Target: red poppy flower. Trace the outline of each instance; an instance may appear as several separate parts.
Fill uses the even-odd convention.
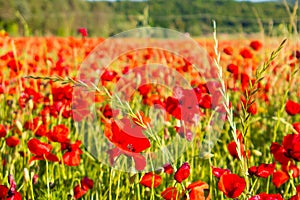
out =
[[[105,105],[105,107],[101,109],[101,111],[105,117],[109,119],[113,117],[113,112],[110,106],[108,105],[109,104]]]
[[[239,74],[238,73],[238,66],[233,64],[229,64],[227,67],[227,71],[235,75]]]
[[[9,191],[8,187],[4,186],[5,185],[0,185],[0,200],[4,200],[8,195],[8,191]]]
[[[4,94],[4,88],[1,84],[0,87],[0,94]],[[1,78],[1,73],[0,76]]]
[[[250,79],[251,78],[247,75],[249,74],[243,73],[241,75],[241,80],[242,88],[244,91],[248,88]]]
[[[253,56],[250,50],[246,48],[245,48],[241,50],[240,53],[241,56],[246,59],[251,59]]]
[[[212,99],[210,95],[206,94],[204,95],[202,95],[198,102],[200,107],[204,109],[210,109],[212,106]]]
[[[75,98],[72,102],[72,117],[74,120],[75,121],[80,121],[90,116],[91,116],[90,107],[89,105],[91,105],[88,100],[92,97],[84,97],[84,95],[79,92],[76,93],[79,93],[75,95],[74,94]]]
[[[22,200],[22,197],[20,193],[18,191],[17,193],[16,183],[12,175],[9,175],[8,177],[8,181],[10,185],[10,188],[7,187],[3,185],[0,185],[0,200]]]
[[[239,159],[239,156],[237,150],[237,146],[235,141],[232,141],[228,143],[227,148],[229,152],[233,158]],[[246,155],[244,148],[245,148],[244,146],[242,134],[237,130],[237,135],[238,135],[237,137],[240,142],[240,148],[241,146],[240,152],[243,157],[247,156]]]
[[[244,190],[246,186],[246,181],[242,178],[235,174],[223,174],[220,179],[218,185],[219,190],[221,190],[226,196],[227,197],[231,198],[235,198],[239,197]]]
[[[200,84],[195,88],[193,88],[193,89],[197,96],[199,93],[200,95],[204,93],[207,93],[205,94],[209,93],[208,87],[207,84]]]
[[[83,190],[80,186],[81,185],[76,185],[73,190],[75,200],[76,199],[78,199],[88,192],[87,190]]]
[[[224,53],[228,55],[232,55],[233,53],[233,48],[230,46],[226,47],[223,49],[223,51]]]
[[[294,129],[300,134],[300,122],[296,122],[292,124]],[[1,132],[0,134],[1,136]]]
[[[48,136],[48,137],[51,141],[63,143],[68,143],[69,141],[68,137],[69,131],[69,129],[63,124],[55,126],[54,126],[52,131],[49,131]]]
[[[32,139],[30,139],[27,143],[29,149],[31,153],[36,154],[36,155],[31,157],[29,161],[29,163],[36,160],[42,160],[46,159],[50,161],[55,162],[59,161],[59,159],[53,154],[49,152],[53,149],[52,148],[51,144],[44,143],[39,141],[38,139],[34,138]]]
[[[165,101],[165,108],[167,112],[176,118],[180,120],[182,120],[193,123],[193,121],[195,118],[195,116],[200,115],[199,107],[198,103],[198,99],[195,91],[193,90],[183,89],[178,87],[174,89],[175,97],[168,97]]]
[[[31,120],[25,122],[24,124],[24,128],[28,130],[32,130],[36,129],[39,123],[39,117],[36,117]]]
[[[219,178],[224,174],[231,174],[231,171],[229,169],[225,169],[214,167],[212,165],[211,169],[212,167],[212,171],[213,175],[217,178]]]
[[[279,194],[272,194],[260,193],[260,194],[250,197],[249,200],[283,200],[282,196]]]
[[[115,162],[115,158],[119,157],[121,155],[125,155],[129,157],[132,157],[134,161],[136,170],[143,170],[146,166],[146,158],[142,155],[138,153],[135,153],[124,151],[118,147],[116,147],[114,148],[107,151],[107,152],[109,155],[109,161],[112,166],[113,166]]]
[[[281,165],[282,170],[287,173],[290,173],[288,172],[292,171],[292,174],[293,178],[297,178],[300,174],[300,171],[298,167],[291,161],[286,165]]]
[[[188,185],[188,187],[186,188],[189,192],[189,199],[192,200],[208,200],[210,199],[209,190],[209,185],[206,183],[202,181],[198,180]]]
[[[123,70],[122,69],[122,74],[127,74],[125,73],[129,72],[129,66],[125,66]],[[132,59],[132,55],[127,54],[127,58],[129,55],[129,59],[131,59]],[[131,57],[131,58],[130,58],[130,57]]]
[[[300,59],[300,51],[298,50],[296,50],[295,55],[296,58],[299,59]]]
[[[125,153],[125,155],[128,155],[133,158],[135,165],[136,170],[143,170],[145,168],[146,164],[146,159],[143,155],[134,153]]]
[[[31,153],[38,155],[45,155],[49,154],[52,149],[52,148],[51,144],[49,144],[41,142],[37,139],[35,138],[31,138],[33,139],[30,139],[27,143],[29,149]]]
[[[53,105],[49,106],[50,115],[56,118],[57,118],[60,113],[65,110],[65,106],[63,102],[61,101],[57,101],[53,102]]]
[[[25,122],[24,127],[26,129],[33,131],[35,135],[40,137],[42,136],[46,136],[48,131],[47,125],[43,124],[40,118],[41,117],[35,117],[34,119],[29,121]]]
[[[173,168],[171,164],[166,164],[162,167],[164,168],[164,172],[167,174],[173,174]]]
[[[117,76],[117,72],[113,71],[105,70],[101,76],[101,80],[102,82],[105,81],[113,81],[116,76]]]
[[[288,100],[285,107],[286,112],[290,115],[292,115],[292,116],[297,114],[300,113],[300,104],[291,100]]]
[[[82,37],[87,37],[88,35],[88,33],[87,28],[78,28],[77,32],[78,30],[78,33],[80,33]]]
[[[260,41],[257,40],[255,40],[251,42],[250,45],[250,46],[253,50],[258,51],[260,48],[261,50],[262,44]]]
[[[145,174],[144,174],[140,182],[140,184],[141,184],[146,187],[150,188],[154,187],[154,188],[158,187],[161,183],[162,182],[162,178],[158,175],[152,172],[150,172]]]
[[[62,150],[68,149],[67,150],[67,152],[63,154],[63,161],[65,165],[70,166],[78,166],[80,163],[80,157],[83,152],[82,151],[79,147],[81,145],[81,141],[77,140],[74,144],[62,144]]]
[[[9,60],[7,64],[8,68],[10,68],[12,71],[17,72],[21,70],[22,69],[22,65],[20,61],[16,61],[14,58],[10,60],[10,62]]]
[[[266,178],[274,173],[275,167],[276,166],[275,163],[271,163],[273,164],[261,164],[257,167],[258,166],[253,166],[248,169],[248,171],[250,175],[254,175],[258,177]]]
[[[88,178],[89,177],[84,177],[81,181],[81,187],[84,189],[89,190],[87,189],[92,189],[94,184],[93,180]]]
[[[12,193],[14,194],[9,194],[6,200],[22,200],[23,199],[21,193],[17,192]]]
[[[289,180],[289,176],[286,172],[280,170],[276,171],[273,175],[273,177],[272,181],[274,185],[278,188],[283,184]]]
[[[176,118],[179,119],[181,119],[181,111],[179,105],[179,100],[175,98],[171,97],[168,97],[165,102],[165,107],[166,111]]]
[[[43,124],[47,124],[47,123],[49,120],[50,113],[50,109],[49,106],[44,106],[43,110],[40,112],[40,114],[42,117]]]
[[[153,86],[152,84],[144,84],[140,86],[139,86],[138,90],[141,95],[143,96],[147,96],[150,92],[152,90]]]
[[[250,105],[250,106],[247,110],[247,112],[253,115],[257,114],[257,105],[255,101],[254,103]]]
[[[251,102],[245,102],[247,101],[243,98],[245,97],[242,97],[241,100],[245,108],[247,108],[247,112],[253,115],[257,114],[257,106],[256,102],[255,102],[250,105],[247,105]]]
[[[33,107],[34,109],[37,102],[38,103],[42,102],[43,98],[43,95],[40,93],[35,91],[34,89],[30,88],[25,88],[23,92],[21,92],[21,94],[18,100],[20,107],[24,108],[29,101],[30,100],[32,100],[34,104]]]
[[[76,185],[73,190],[75,199],[78,199],[88,192],[88,190],[93,188],[93,180],[89,179],[88,177],[84,177],[81,181],[81,185]]]
[[[270,150],[274,157],[276,161],[277,161],[283,165],[287,165],[291,159],[286,156],[286,150],[279,144],[275,142],[274,141],[271,145]]]
[[[36,136],[41,137],[42,136],[46,136],[48,132],[48,128],[47,125],[43,124],[42,124],[39,126],[38,127],[35,132],[34,132]]]
[[[162,198],[165,200],[178,200],[179,198],[178,192],[176,188],[177,187],[169,187],[167,188],[162,192],[161,193]]]
[[[294,159],[296,161],[300,161],[300,134],[289,134],[285,136],[284,135],[283,141],[282,143],[283,147],[286,151],[285,155],[290,158]]]
[[[3,126],[5,125],[0,124],[0,138],[5,137],[7,133],[6,130],[7,129]]]
[[[57,102],[58,101],[71,101],[72,99],[72,95],[73,89],[71,85],[66,85],[62,87],[52,87],[52,89],[53,101]]]
[[[7,138],[6,137],[6,142],[7,146],[12,147],[16,147],[20,142],[19,138],[16,136],[11,136]]]
[[[142,127],[136,125],[130,120],[126,118],[123,118],[117,125],[117,123],[113,121],[111,125],[111,135],[107,138],[112,142],[118,147],[124,151],[136,153],[139,153],[146,149],[150,147],[150,142],[148,138],[144,136],[143,132],[142,131]]]
[[[229,152],[232,157],[238,159],[239,157],[238,153],[236,148],[237,148],[236,142],[234,141],[232,141],[228,143],[227,148]]]
[[[0,56],[0,59],[3,60],[7,60],[14,57],[14,55],[13,51],[10,51],[5,54]]]
[[[289,199],[290,200],[299,200],[300,198],[300,185],[296,186],[296,194]]]
[[[57,156],[51,153],[48,154],[41,155],[37,155],[33,156],[29,159],[29,163],[30,163],[37,160],[43,160],[47,159],[45,160],[53,162],[58,162],[59,160]]]
[[[175,173],[174,178],[177,182],[181,183],[181,182],[189,177],[190,173],[190,167],[188,163],[186,162],[184,163],[183,163]]]

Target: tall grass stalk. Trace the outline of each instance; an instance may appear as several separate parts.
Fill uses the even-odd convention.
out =
[[[233,109],[230,105],[230,99],[225,86],[225,82],[223,78],[223,70],[221,65],[220,64],[220,59],[221,55],[218,49],[218,43],[217,34],[216,23],[217,22],[213,21],[213,27],[214,29],[213,33],[215,45],[214,46],[214,51],[215,55],[214,62],[218,70],[218,78],[221,85],[220,91],[222,95],[224,101],[224,105],[227,115],[227,119],[229,124],[231,128],[231,133],[235,142],[239,160],[240,160],[240,167],[242,171],[244,177],[246,181],[246,186],[248,192],[249,190],[249,183],[247,169],[247,164],[246,159],[242,156],[241,152],[241,144],[237,136],[237,131],[236,124],[234,120]]]
[[[214,40],[215,44],[214,48],[215,56],[214,62],[218,70],[218,78],[221,85],[221,92],[224,102],[224,106],[227,113],[227,119],[231,129],[231,133],[236,144],[236,150],[238,154],[238,157],[240,161],[240,166],[242,174],[245,179],[246,183],[246,195],[250,195],[250,183],[248,175],[248,168],[249,162],[247,154],[248,146],[247,135],[250,128],[251,114],[247,112],[248,108],[255,102],[254,98],[256,94],[259,90],[258,85],[264,78],[266,72],[269,68],[283,47],[286,41],[286,39],[282,41],[277,49],[271,53],[271,55],[265,63],[256,69],[255,74],[255,79],[254,83],[249,82],[249,89],[245,91],[245,105],[242,104],[242,111],[243,115],[240,117],[242,128],[242,134],[245,146],[242,150],[241,144],[237,136],[237,128],[233,113],[233,107],[230,107],[230,99],[225,86],[225,82],[223,78],[223,69],[220,63],[220,59],[221,55],[218,49],[218,43],[216,27],[216,23],[217,22],[213,21],[214,35]],[[245,152],[246,154],[244,157],[241,152]]]
[[[286,0],[282,0],[285,7],[288,13],[290,19],[289,30],[290,32],[295,34],[296,35],[298,34],[297,25],[297,16],[298,4],[298,0],[295,0],[295,2],[292,10],[291,12],[290,7]]]
[[[298,71],[299,71],[300,67],[300,65],[297,69],[296,67],[291,74],[289,81],[288,86],[285,90],[285,92],[281,100],[281,105],[280,109],[277,113],[276,119],[277,121],[274,128],[273,137],[273,142],[275,142],[277,138],[277,134],[279,127],[280,124],[282,123],[287,124],[287,123],[282,117],[283,114],[285,109],[285,103],[287,99],[288,95],[289,92],[292,85],[293,80]],[[297,131],[293,129],[295,133],[296,132],[297,134]]]

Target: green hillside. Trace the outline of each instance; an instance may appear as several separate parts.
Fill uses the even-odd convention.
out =
[[[282,33],[287,30],[291,30],[290,22],[290,18],[286,8],[281,2],[266,2],[260,3],[242,2],[218,0],[152,0],[141,2],[120,1],[112,2],[106,2],[75,0],[12,0],[12,1],[0,1],[0,29],[4,29],[12,35],[47,35],[51,34],[64,36],[69,35],[76,35],[77,28],[82,27],[88,28],[90,36],[102,36],[106,37],[122,31],[140,26],[147,25],[170,28],[189,33],[196,36],[204,34],[211,33],[211,19],[217,20],[219,32],[228,33],[250,33],[264,31],[265,34],[272,35],[277,35]],[[294,9],[291,2],[290,10]],[[298,28],[300,23],[298,18]]]

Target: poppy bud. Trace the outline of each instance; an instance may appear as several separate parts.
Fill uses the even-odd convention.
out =
[[[152,172],[148,172],[150,173],[146,173],[142,178],[140,182],[140,184],[144,185],[146,187],[150,188],[154,187],[154,188],[158,187],[161,183],[162,182],[162,178],[158,175]]]
[[[32,111],[34,107],[34,103],[32,99],[29,99],[28,103],[30,111],[31,110]]]
[[[16,122],[16,126],[19,132],[22,133],[23,129],[23,127],[20,121],[18,119]]]
[[[36,174],[34,174],[32,180],[32,181],[34,185],[37,184],[38,179],[38,175]]]
[[[224,174],[231,174],[231,171],[229,169],[225,169],[214,167],[212,165],[212,171],[213,175],[217,178],[219,178]]]
[[[30,180],[29,172],[27,168],[24,168],[24,178],[26,182],[29,182]]]
[[[173,168],[171,164],[166,164],[162,167],[164,168],[164,172],[167,174],[172,174],[173,172]]]
[[[190,174],[190,167],[188,163],[186,162],[184,163],[183,163],[181,167],[177,170],[174,176],[175,180],[180,183],[184,180],[188,178]]]

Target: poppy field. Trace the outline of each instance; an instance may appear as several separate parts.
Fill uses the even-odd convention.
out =
[[[80,29],[81,37],[11,37],[3,31],[0,35],[0,200],[39,199],[123,199],[163,199],[168,200],[183,199],[198,200],[221,199],[278,200],[284,199],[295,200],[300,199],[300,61],[299,37],[271,38],[217,39],[218,35],[194,40],[207,54],[200,55],[186,43],[175,40],[168,40],[167,45],[170,49],[180,47],[180,55],[162,49],[144,48],[120,54],[121,48],[107,48],[104,53],[114,55],[114,60],[104,67],[97,63],[101,56],[93,51],[98,45],[103,43],[106,39],[89,37],[85,29]],[[206,61],[200,74],[194,66],[197,57]],[[137,40],[125,38],[115,45],[129,46],[134,44]],[[189,59],[182,55],[191,55]]]

